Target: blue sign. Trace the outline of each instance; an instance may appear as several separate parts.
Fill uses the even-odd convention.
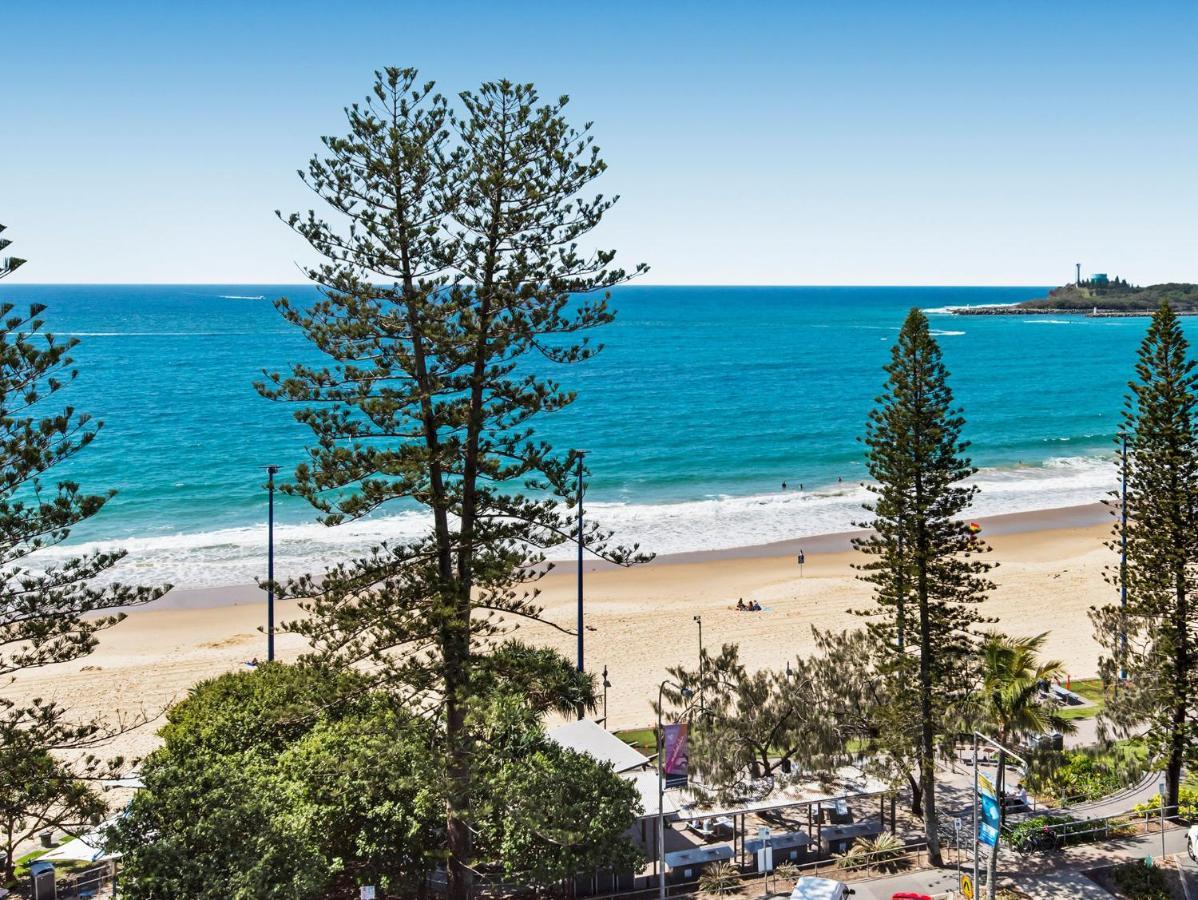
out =
[[[978,841],[984,845],[994,847],[998,842],[1001,817],[1000,807],[995,795],[995,790],[989,779],[981,777],[978,795],[981,813],[978,829]]]

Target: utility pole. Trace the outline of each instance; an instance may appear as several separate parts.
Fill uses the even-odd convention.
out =
[[[605,729],[610,730],[607,719],[608,715],[607,708],[607,695],[608,689],[611,685],[608,676],[608,669],[606,663],[602,672],[603,704],[603,721]]]
[[[577,608],[577,672],[585,672],[584,665],[584,577],[583,571],[584,557],[584,514],[583,510],[584,490],[584,469],[583,462],[586,451],[578,451],[577,464]],[[578,720],[584,719],[584,708],[580,703],[577,710]]]
[[[699,676],[700,680],[699,684],[700,692],[700,715],[705,715],[705,667],[703,653],[702,620],[701,615],[695,615],[692,620],[697,623],[698,627],[699,657]]]
[[[1128,450],[1126,433],[1121,434],[1121,505],[1120,509],[1121,527],[1120,587],[1121,607],[1125,613],[1127,603],[1127,525],[1128,521],[1127,502]],[[1126,680],[1127,675],[1126,667],[1127,636],[1125,628],[1120,632],[1120,681]]]
[[[274,517],[274,495],[275,489],[274,476],[279,472],[279,465],[266,465],[268,476],[268,571],[267,600],[267,661],[275,661],[275,651],[274,600],[275,595],[274,584],[274,539],[273,535]]]
[[[994,784],[998,811],[998,831],[995,836],[996,844],[1001,838],[1001,827],[1003,820],[1003,797],[1005,781],[1006,756],[1011,756],[1025,767],[1025,771],[1028,766],[1027,760],[987,736],[975,731],[973,735],[973,758],[974,780],[973,806],[973,884],[976,897],[979,886],[978,882],[979,868],[978,850],[979,846],[978,835],[978,800],[979,796],[978,751],[979,739],[998,751],[998,770]],[[992,900],[996,897],[995,885],[992,881],[987,883],[987,897]]]

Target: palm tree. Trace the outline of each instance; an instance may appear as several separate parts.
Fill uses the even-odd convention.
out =
[[[1065,675],[1064,664],[1057,660],[1039,661],[1039,655],[1048,636],[1044,633],[1031,637],[1016,638],[993,631],[986,634],[982,649],[982,680],[979,692],[981,722],[993,732],[998,743],[1004,747],[1012,740],[1050,732],[1071,733],[1076,730],[1076,724],[1059,716],[1056,702],[1042,695],[1041,685]],[[997,840],[991,848],[987,864],[987,892],[990,900],[995,898],[995,874],[998,847]],[[1005,753],[999,750],[997,794],[1001,803],[1005,766]]]

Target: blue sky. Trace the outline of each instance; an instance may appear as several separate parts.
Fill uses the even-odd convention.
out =
[[[29,264],[16,277],[27,282],[294,282],[304,247],[272,214],[312,205],[295,174],[325,134],[342,130],[342,106],[364,95],[377,66],[415,65],[449,94],[497,76],[536,82],[545,95],[570,94],[576,119],[592,121],[610,167],[601,187],[624,197],[596,237],[630,262],[648,261],[654,283],[815,284],[1051,284],[1069,279],[1075,262],[1145,283],[1198,277],[1198,3],[566,3],[365,2],[264,4],[212,1],[204,4],[26,3],[6,7],[0,37],[0,73],[5,109],[0,125],[0,220]]]

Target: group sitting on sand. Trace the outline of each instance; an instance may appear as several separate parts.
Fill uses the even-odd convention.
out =
[[[739,598],[735,607],[737,611],[762,611],[761,605],[755,601],[751,601],[747,605],[742,598]]]

